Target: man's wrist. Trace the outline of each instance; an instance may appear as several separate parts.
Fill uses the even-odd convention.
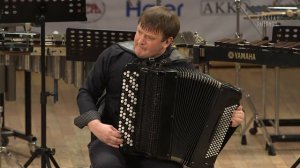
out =
[[[97,111],[92,110],[94,111],[89,111],[82,114],[74,119],[74,124],[80,128],[84,128],[82,127],[87,126],[87,124],[91,121],[95,120],[99,120],[100,122],[100,113]]]
[[[93,120],[89,122],[88,122],[87,126],[89,129],[95,126],[96,125],[101,124],[101,121],[99,119],[95,119]]]

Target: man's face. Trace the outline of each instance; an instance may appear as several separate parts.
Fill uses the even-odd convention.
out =
[[[143,29],[140,25],[138,25],[134,39],[134,50],[136,55],[140,58],[147,58],[160,56],[161,54],[165,52],[166,48],[170,45],[172,39],[171,37],[164,41],[162,41],[163,36],[161,32],[156,32],[148,31],[147,29]]]

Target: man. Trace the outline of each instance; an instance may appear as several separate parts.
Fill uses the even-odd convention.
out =
[[[77,100],[80,112],[80,118],[78,126],[81,127],[87,126],[94,136],[93,140],[89,144],[89,151],[92,168],[121,168],[130,167],[173,168],[181,166],[173,162],[154,160],[140,157],[140,158],[125,155],[119,150],[119,146],[123,141],[121,133],[116,128],[119,111],[122,73],[123,69],[127,63],[134,61],[138,61],[146,63],[156,63],[168,58],[173,61],[170,66],[182,66],[192,68],[192,65],[186,62],[184,58],[178,54],[174,57],[172,56],[175,51],[171,46],[171,44],[178,33],[180,28],[179,18],[165,7],[159,6],[155,6],[144,11],[139,20],[133,43],[115,44],[105,50],[98,58],[93,68],[90,72],[82,88],[79,89]],[[233,114],[232,121],[232,127],[236,127],[242,122],[244,115],[240,106]],[[96,105],[97,101],[104,91],[106,92],[105,103],[104,109],[99,112]]]

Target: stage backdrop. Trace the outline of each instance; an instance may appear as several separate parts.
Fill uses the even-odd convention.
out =
[[[161,4],[173,10],[180,18],[182,24],[181,31],[189,31],[196,32],[205,39],[209,44],[217,40],[226,37],[234,37],[237,32],[243,33],[243,38],[250,40],[260,39],[262,36],[262,22],[266,22],[267,31],[267,35],[270,36],[273,25],[279,22],[283,25],[295,25],[299,24],[299,21],[283,21],[273,17],[261,19],[256,19],[251,22],[247,19],[243,18],[248,14],[253,14],[253,9],[259,9],[264,6],[271,5],[276,1],[266,0],[243,0],[239,1],[233,0],[162,0]],[[157,1],[151,0],[87,0],[86,8],[88,21],[84,22],[67,22],[62,23],[58,22],[52,23],[46,23],[46,32],[49,34],[56,30],[63,35],[67,28],[73,28],[96,29],[101,30],[105,29],[112,30],[127,30],[134,31],[136,27],[138,18],[143,10],[151,6],[156,5]],[[283,4],[295,4],[295,0],[286,0],[284,1],[279,1]],[[236,15],[237,6],[240,6],[240,15]],[[238,16],[239,16],[239,23],[237,20]]]

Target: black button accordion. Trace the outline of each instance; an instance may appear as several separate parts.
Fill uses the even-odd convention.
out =
[[[185,167],[199,168],[212,166],[226,141],[225,136],[230,126],[232,111],[238,107],[241,96],[241,90],[229,84],[217,80],[208,75],[195,70],[184,68],[163,68],[143,66],[131,63],[127,65],[123,72],[118,129],[122,133],[124,140],[120,147],[125,153],[132,154],[137,154],[153,158],[170,160],[175,161]]]

